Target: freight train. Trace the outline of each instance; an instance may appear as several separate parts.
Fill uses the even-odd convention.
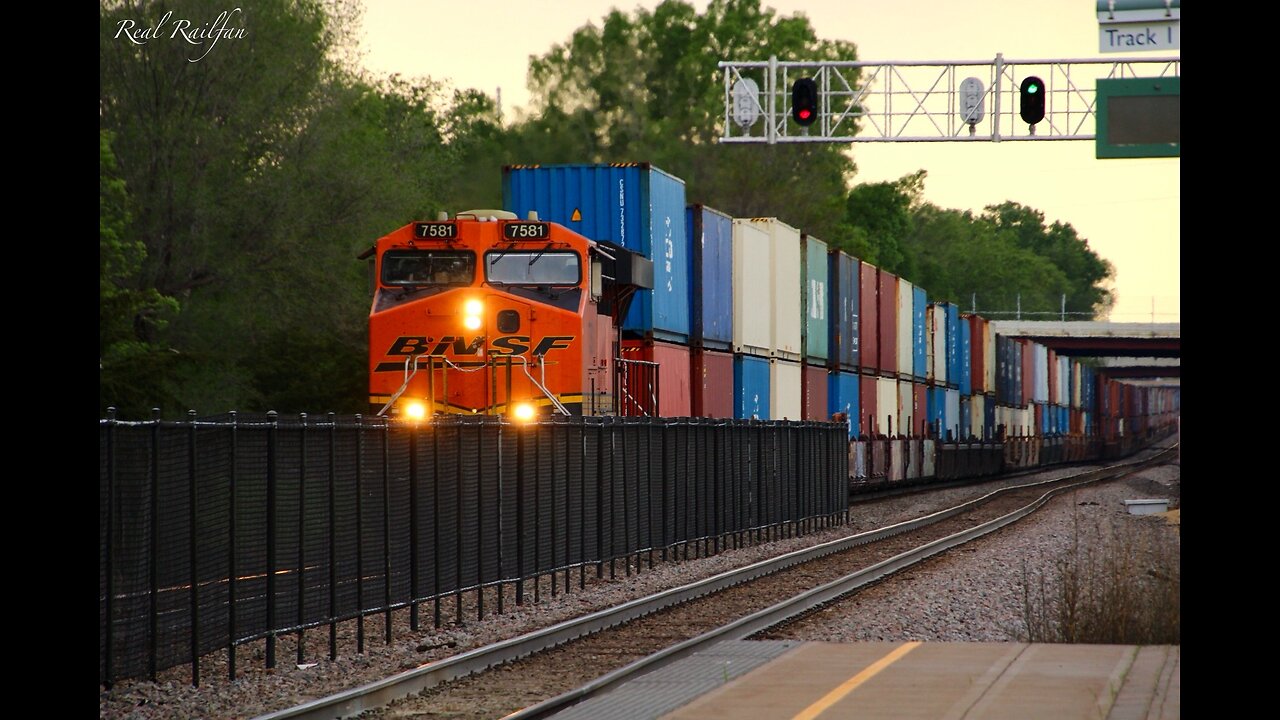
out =
[[[992,439],[1006,434],[1064,437],[1149,435],[1174,423],[1180,401],[1178,388],[1124,383],[1032,341],[997,334],[986,319],[945,302],[929,302],[925,289],[858,259],[776,218],[734,218],[705,206],[686,204],[683,181],[648,164],[503,167],[504,210],[475,210],[406,225],[379,239],[373,250],[376,284],[369,323],[370,408],[379,415],[425,418],[438,413],[501,414],[523,421],[545,413],[811,420],[842,418],[851,439],[895,436],[945,440]]]

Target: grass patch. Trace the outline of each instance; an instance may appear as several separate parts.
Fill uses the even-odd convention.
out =
[[[1077,511],[1072,550],[1044,572],[1032,572],[1023,564],[1023,639],[1028,642],[1149,645],[1154,644],[1180,644],[1180,532],[1159,517],[1110,516],[1091,525],[1083,521]]]

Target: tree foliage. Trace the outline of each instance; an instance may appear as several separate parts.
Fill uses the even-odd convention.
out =
[[[120,176],[133,194],[133,214],[112,224],[135,263],[136,285],[180,302],[181,312],[145,339],[162,342],[176,360],[152,376],[159,387],[135,389],[149,403],[162,403],[170,416],[190,407],[209,413],[233,408],[356,411],[365,408],[368,267],[355,257],[388,230],[441,210],[458,177],[456,158],[475,150],[472,134],[484,126],[474,98],[447,97],[437,82],[396,78],[370,79],[342,63],[358,13],[351,3],[308,0],[261,0],[236,17],[247,31],[244,38],[225,38],[193,63],[191,46],[162,32],[142,45],[113,37],[122,20],[144,28],[186,17],[196,23],[212,20],[224,8],[208,1],[110,3],[101,9],[100,126],[114,136]],[[107,382],[104,348],[103,404],[118,403],[129,388]],[[124,323],[126,316],[103,301],[104,329]],[[107,275],[110,256],[103,251],[103,274]]]
[[[173,359],[158,339],[178,307],[177,302],[140,282],[140,274],[147,254],[142,242],[128,237],[126,231],[131,218],[126,184],[119,174],[109,132],[100,132],[100,410],[116,402],[118,411],[130,415],[140,415],[148,411],[151,405],[169,399],[159,379],[164,377]]]
[[[717,64],[720,60],[766,60],[773,54],[781,60],[856,60],[856,48],[851,42],[821,40],[803,14],[781,17],[771,8],[761,8],[760,0],[712,0],[702,14],[686,2],[667,0],[651,11],[640,8],[629,14],[614,9],[599,25],[589,24],[530,63],[529,82],[535,113],[512,129],[520,141],[513,147],[514,163],[649,162],[685,180],[687,196],[738,217],[775,216],[833,242],[844,233],[842,200],[856,168],[843,150],[828,144],[787,144],[747,147],[717,144],[724,130],[723,89]]]
[[[1067,223],[1045,224],[1041,212],[1007,201],[977,216],[924,203],[924,170],[892,182],[850,186],[857,169],[847,148],[831,144],[721,145],[724,117],[718,60],[856,60],[853,43],[820,39],[805,15],[781,16],[757,0],[711,0],[703,13],[682,0],[667,0],[651,10],[613,11],[529,62],[533,110],[505,125],[493,98],[475,90],[453,91],[432,78],[374,77],[356,68],[355,34],[360,14],[358,0],[258,0],[228,23],[246,32],[208,47],[193,46],[163,31],[139,43],[119,34],[123,22],[143,29],[184,19],[199,26],[228,9],[210,0],[105,0],[100,7],[100,403],[137,416],[156,404],[171,418],[187,410],[361,411],[366,405],[369,266],[355,259],[380,236],[414,219],[501,204],[501,165],[519,163],[648,162],[686,180],[687,197],[738,217],[773,216],[928,288],[932,297],[964,301],[976,292],[982,306],[1056,309],[1065,293],[1069,311],[1085,312],[1106,306],[1110,268]]]
[[[1060,313],[1064,302],[1069,319],[1088,319],[1107,310],[1112,299],[1103,284],[1113,276],[1113,266],[1093,252],[1070,224],[1058,222],[1045,226],[1043,213],[1011,201],[987,207],[982,214],[940,208],[923,200],[926,172],[921,170],[894,181],[859,185],[848,194],[846,222],[852,227],[854,242],[851,253],[927,289],[931,299],[946,300],[1002,318],[1004,313]]]

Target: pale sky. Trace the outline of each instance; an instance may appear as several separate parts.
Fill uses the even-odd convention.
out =
[[[1151,322],[1178,322],[1180,307],[1180,158],[1096,160],[1093,141],[986,143],[852,143],[851,151],[859,169],[854,183],[893,180],[922,168],[928,171],[924,198],[940,207],[977,210],[1009,199],[1043,211],[1047,224],[1058,220],[1072,225],[1094,250],[1115,265],[1118,300],[1110,319],[1122,322]],[[589,0],[365,0],[361,49],[365,66],[375,72],[427,77],[493,95],[499,87],[506,117],[528,104],[526,81],[529,56],[543,54],[589,22],[598,26],[613,6],[629,14],[638,7],[654,8],[659,0],[620,2]],[[861,61],[967,61],[992,59],[1001,52],[1006,60],[1019,60],[1178,56],[1178,51],[1105,54],[1098,51],[1098,25],[1094,0],[763,0],[762,6],[774,8],[780,17],[803,12],[821,39],[854,41]],[[692,0],[701,11],[707,0]],[[708,79],[722,87],[723,77]]]

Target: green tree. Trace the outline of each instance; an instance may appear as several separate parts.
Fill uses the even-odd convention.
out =
[[[352,411],[366,407],[366,320],[369,308],[367,265],[354,258],[387,231],[440,210],[460,179],[456,159],[487,146],[483,97],[446,97],[438,84],[426,79],[369,79],[350,67],[355,5],[343,0],[261,0],[235,17],[247,32],[242,39],[225,38],[193,63],[188,44],[161,36],[139,45],[113,36],[120,21],[151,28],[170,10],[173,18],[212,19],[226,8],[200,1],[109,3],[101,8],[100,126],[114,133],[122,178],[135,196],[135,215],[119,229],[124,240],[144,249],[136,286],[180,301],[182,310],[164,331],[164,344],[178,360],[155,375],[155,388],[137,390],[141,404],[164,403],[165,412],[274,409],[284,412]],[[115,309],[104,305],[104,326],[124,321]]]
[[[1114,277],[1114,266],[1096,254],[1070,224],[1055,221],[1052,225],[1046,227],[1043,213],[1012,201],[1007,202],[987,207],[981,218],[999,231],[1010,233],[1016,245],[1050,261],[1064,273],[1069,283],[1053,300],[1048,310],[1058,311],[1062,309],[1061,296],[1066,295],[1066,312],[1073,313],[1076,319],[1090,319],[1109,310],[1115,300],[1111,293],[1103,284]]]
[[[913,212],[922,201],[926,171],[920,170],[895,181],[859,184],[850,191],[845,206],[845,221],[853,230],[847,251],[886,270],[910,279],[915,274],[916,256],[907,253],[903,246],[913,231],[914,221]]]
[[[168,397],[158,380],[166,374],[173,357],[159,341],[160,335],[178,308],[176,301],[151,288],[139,287],[139,277],[147,251],[141,242],[127,238],[125,232],[130,220],[129,199],[125,182],[119,176],[109,132],[100,132],[100,413],[114,403],[124,415],[140,415],[148,411],[152,403],[164,402]]]
[[[650,11],[640,8],[630,15],[614,9],[599,25],[589,24],[530,63],[529,82],[535,113],[513,127],[512,163],[649,162],[685,180],[688,197],[739,217],[774,216],[834,243],[846,234],[841,204],[856,167],[843,149],[827,144],[786,144],[745,147],[718,144],[723,131],[723,85],[717,81],[719,60],[763,60],[775,54],[780,60],[856,60],[856,47],[850,42],[820,40],[805,15],[779,17],[772,8],[761,8],[759,0],[713,0],[701,14],[689,3],[668,0]]]

